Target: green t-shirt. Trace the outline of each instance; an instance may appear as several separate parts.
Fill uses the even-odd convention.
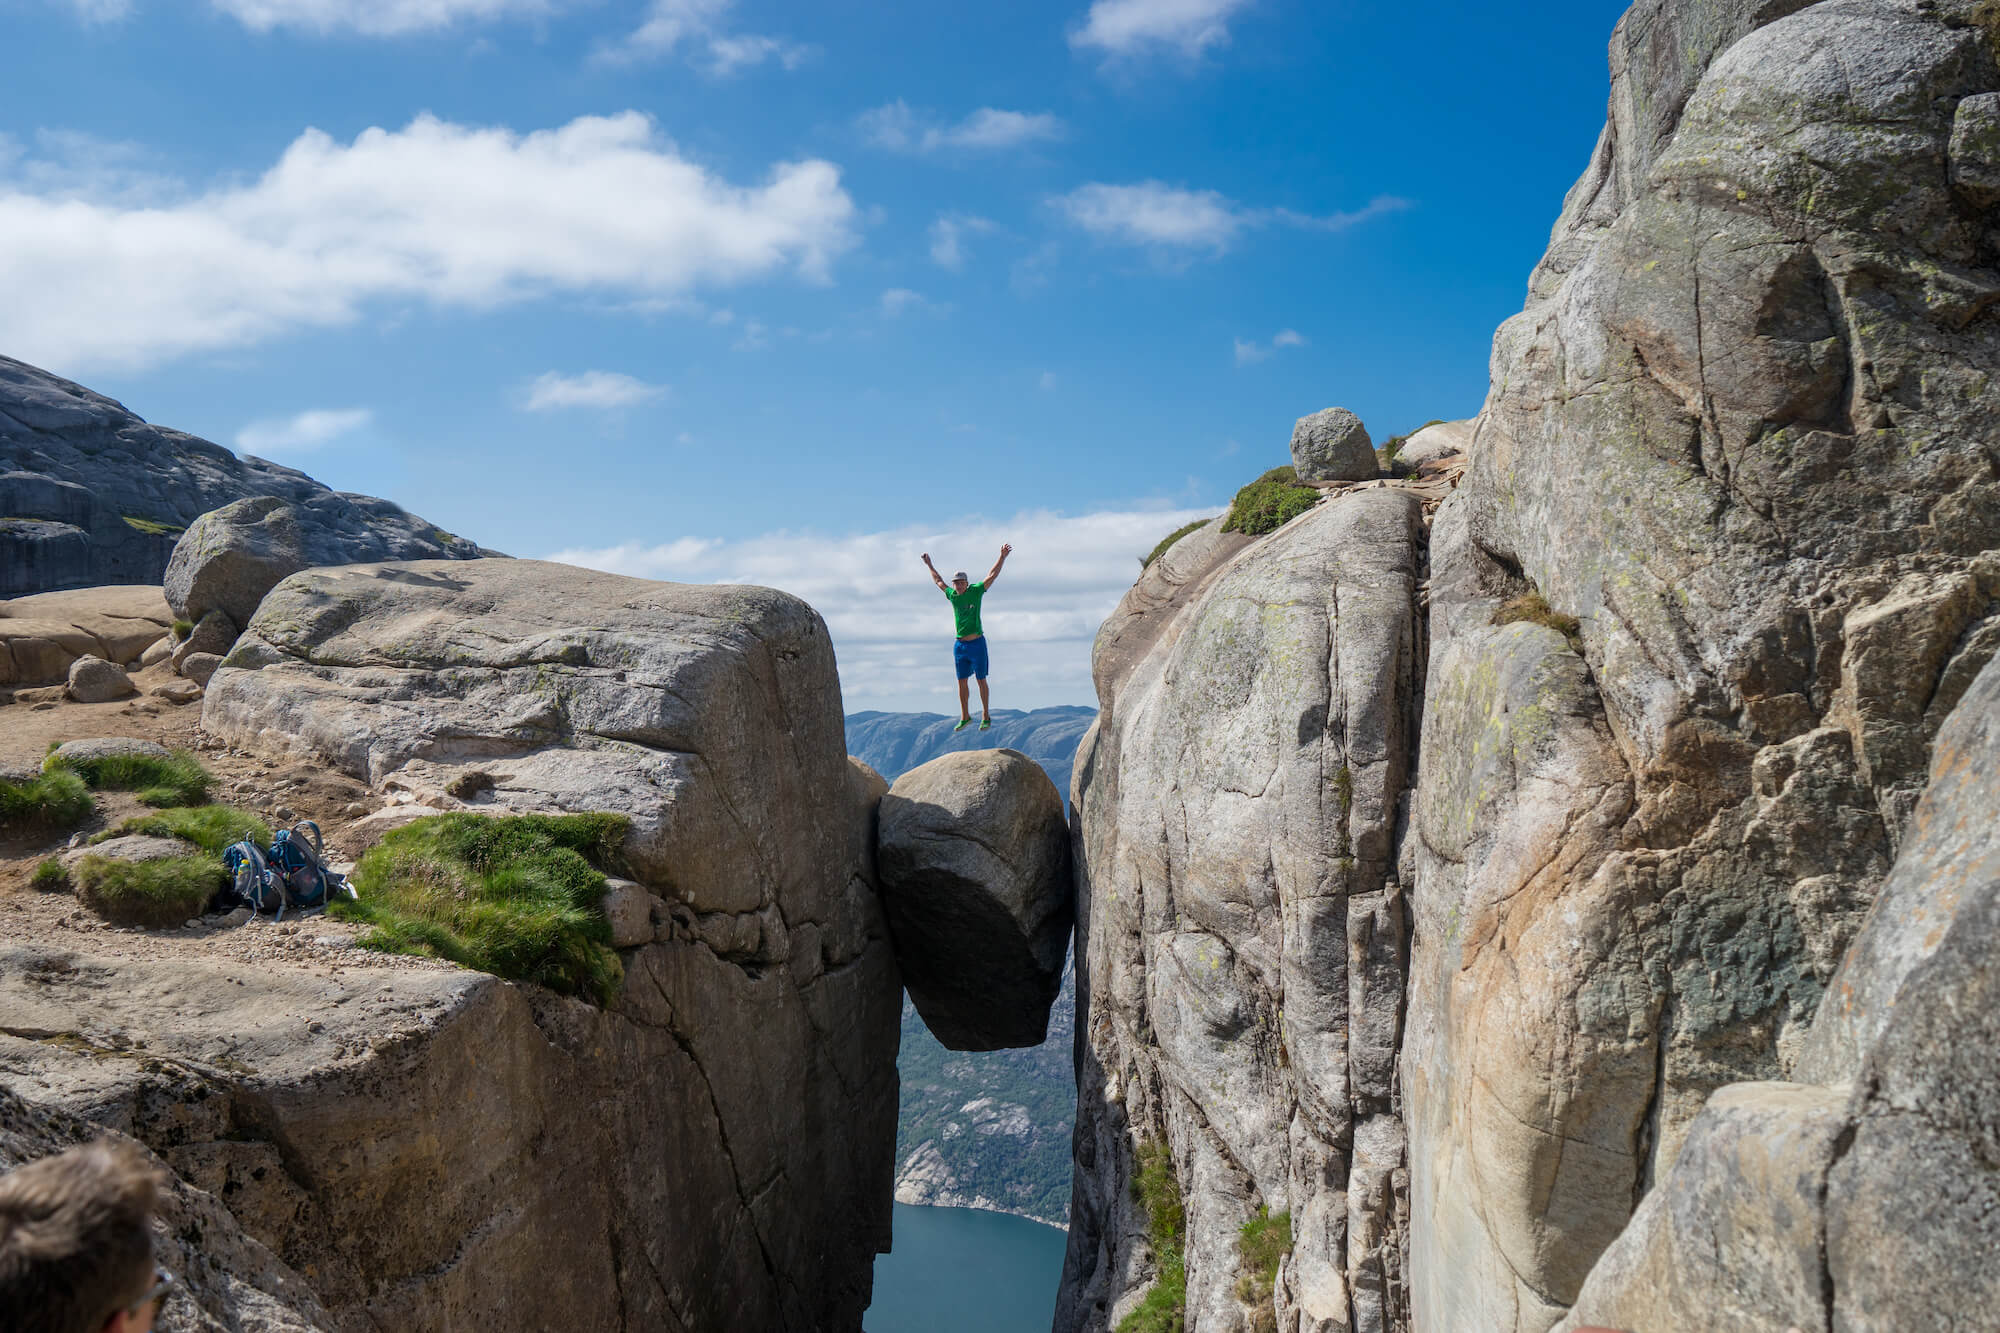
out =
[[[971,582],[962,595],[947,586],[946,595],[952,606],[955,618],[957,638],[969,638],[983,634],[980,616],[980,608],[985,590],[984,582]]]

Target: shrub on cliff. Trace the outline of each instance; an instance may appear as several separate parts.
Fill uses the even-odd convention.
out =
[[[204,855],[137,861],[118,860],[87,854],[76,863],[70,876],[79,900],[112,923],[150,928],[173,927],[201,914],[215,894],[227,883],[227,874],[217,859]]]
[[[385,952],[423,954],[607,1004],[622,981],[622,969],[602,907],[606,871],[617,871],[630,821],[613,814],[486,816],[457,813],[421,819],[391,833],[361,859],[351,879],[359,900],[334,902],[329,911],[372,926],[356,943]]]
[[[1313,488],[1299,485],[1295,468],[1289,465],[1270,470],[1239,491],[1223,524],[1223,530],[1242,532],[1249,535],[1261,535],[1274,531],[1314,506],[1319,498],[1319,492]]]
[[[1235,1290],[1236,1297],[1251,1309],[1250,1326],[1252,1333],[1275,1333],[1277,1325],[1274,1298],[1279,1264],[1292,1247],[1291,1217],[1288,1211],[1272,1215],[1261,1205],[1257,1215],[1244,1223],[1239,1231],[1238,1246],[1241,1263],[1241,1272]]]
[[[93,843],[120,836],[147,835],[177,838],[192,843],[218,858],[230,844],[248,838],[260,847],[269,846],[272,830],[252,812],[225,805],[163,808],[153,814],[129,818],[116,828],[96,836]]]
[[[137,790],[140,801],[154,807],[180,807],[204,804],[213,777],[192,753],[178,749],[165,757],[134,753],[116,753],[84,758],[60,759],[52,755],[44,764],[45,775],[63,771],[73,772],[95,790]]]
[[[1186,1333],[1185,1209],[1169,1145],[1162,1141],[1148,1140],[1139,1144],[1133,1188],[1147,1214],[1149,1235],[1155,1252],[1158,1271],[1153,1285],[1142,1302],[1119,1324],[1117,1333]]]
[[[71,828],[87,819],[94,809],[94,803],[84,782],[77,774],[58,770],[27,781],[0,780],[0,829],[11,831],[41,830],[53,832]]]
[[[1142,569],[1147,568],[1176,543],[1183,538],[1207,525],[1212,519],[1201,519],[1188,524],[1176,530],[1161,540],[1149,554],[1141,558]]]

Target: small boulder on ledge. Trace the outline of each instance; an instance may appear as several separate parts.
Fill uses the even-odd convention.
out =
[[[1076,903],[1062,798],[1040,765],[1017,751],[1000,749],[949,753],[901,776],[880,800],[877,839],[877,865],[882,897],[905,987],[930,1031],[950,1050],[969,1051],[1032,1047],[1044,1041],[1050,1008],[1059,990]]]
[[[1333,407],[1297,420],[1290,447],[1296,473],[1301,483],[1371,480],[1379,474],[1379,464],[1370,435],[1359,418],[1347,408]]]
[[[70,666],[66,690],[71,699],[81,703],[98,703],[116,700],[136,693],[136,688],[125,671],[117,665],[98,657],[87,656],[79,658]]]

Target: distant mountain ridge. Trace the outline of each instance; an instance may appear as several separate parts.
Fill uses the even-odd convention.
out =
[[[1028,711],[1001,709],[993,711],[993,728],[982,732],[975,726],[954,733],[957,717],[932,713],[857,712],[846,716],[848,751],[890,780],[947,752],[1010,747],[1041,763],[1067,802],[1075,752],[1082,736],[1097,716],[1094,707],[1060,706]]]
[[[461,558],[497,554],[442,530],[386,500],[334,491],[302,472],[255,457],[243,457],[200,437],[150,424],[109,397],[20,361],[0,355],[0,598],[108,584],[160,584],[179,535],[202,514],[250,497],[277,497],[310,514],[315,525],[339,531],[378,531],[405,558]]]
[[[1073,1116],[1074,969],[1070,969],[1050,1016],[1047,1040],[1037,1048],[979,1053],[949,1052],[933,1038],[910,1002],[904,1001],[898,1068],[902,1081],[898,1120],[896,1200],[904,1204],[978,1208],[1014,1214],[1056,1226],[1068,1224]],[[1067,800],[1077,746],[1097,715],[1094,708],[1070,706],[1029,711],[995,710],[992,730],[953,732],[956,717],[927,713],[862,712],[846,716],[848,750],[890,780],[947,752],[1003,747],[1018,750],[1039,762]]]

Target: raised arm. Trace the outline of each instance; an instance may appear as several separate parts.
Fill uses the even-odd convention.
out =
[[[936,569],[928,552],[921,557],[924,564],[929,571],[934,583],[942,591],[949,591],[948,587]]]
[[[1012,549],[1010,544],[1003,544],[998,559],[986,577],[985,586],[989,588],[1000,575],[1006,560]]]

